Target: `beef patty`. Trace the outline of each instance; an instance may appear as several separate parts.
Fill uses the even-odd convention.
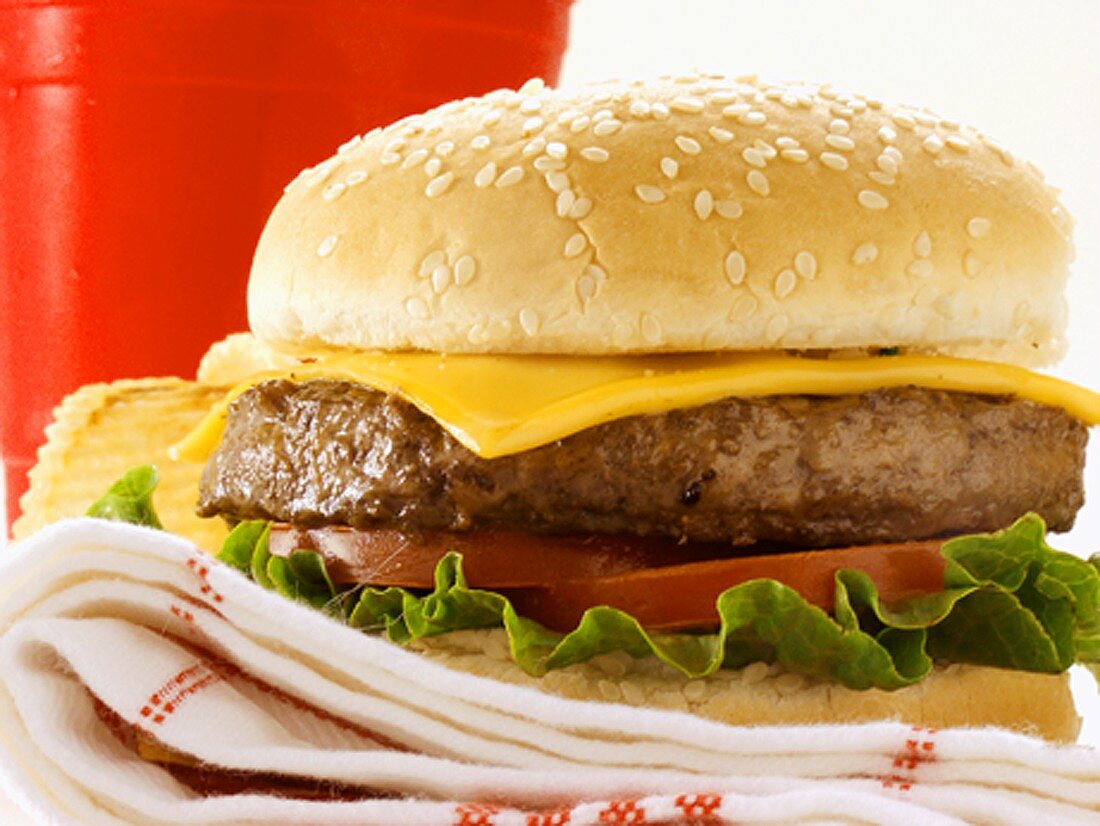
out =
[[[224,438],[203,472],[199,513],[232,519],[262,518],[309,526],[397,527],[403,530],[472,530],[499,527],[554,533],[630,534],[745,545],[820,547],[913,539],[1002,528],[1029,509],[1043,515],[1053,530],[1068,530],[1081,504],[1086,427],[1059,409],[1016,399],[913,388],[887,389],[852,396],[732,398],[698,407],[614,420],[533,450],[494,459],[479,458],[412,405],[396,397],[345,381],[319,380],[299,384],[272,380],[248,390],[231,404]]]

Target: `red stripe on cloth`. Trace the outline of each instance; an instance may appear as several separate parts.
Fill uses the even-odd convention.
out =
[[[891,757],[891,770],[879,777],[884,788],[908,791],[918,780],[919,769],[923,765],[935,762],[938,758],[935,741],[936,729],[925,729],[915,725],[911,730],[911,735],[906,739],[903,747]]]
[[[212,599],[215,603],[219,603],[223,601],[223,596],[216,591],[210,584],[208,580],[209,568],[208,564],[205,558],[198,556],[194,556],[187,558],[186,567],[199,578],[199,591],[205,597]]]
[[[140,710],[140,715],[155,724],[162,724],[189,698],[222,679],[220,675],[210,669],[205,663],[199,662],[179,672],[169,679],[151,694]]]

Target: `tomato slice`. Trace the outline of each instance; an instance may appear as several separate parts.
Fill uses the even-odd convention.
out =
[[[648,629],[662,631],[714,628],[717,623],[715,600],[726,588],[755,579],[773,579],[794,589],[811,603],[829,611],[833,608],[836,571],[848,568],[868,573],[886,603],[942,590],[945,565],[941,540],[731,557],[729,546],[685,543],[625,536],[560,537],[509,531],[408,534],[392,530],[358,530],[340,527],[302,529],[274,524],[271,535],[271,553],[282,555],[303,547],[323,553],[335,582],[432,589],[435,565],[447,551],[463,553],[464,571],[471,586],[500,592],[510,599],[520,614],[561,632],[572,629],[590,606],[609,605],[629,613]]]
[[[793,588],[809,602],[830,612],[834,606],[835,574],[840,569],[858,569],[868,574],[877,586],[881,599],[887,603],[942,590],[945,561],[940,552],[941,540],[722,559],[633,572],[610,576],[550,583],[541,587],[501,591],[511,599],[518,613],[557,631],[573,629],[587,608],[605,604],[627,612],[647,629],[665,631],[713,628],[717,624],[716,599],[727,588],[752,580],[771,579]]]
[[[345,527],[302,529],[276,523],[271,530],[270,551],[283,557],[295,549],[313,549],[325,555],[333,581],[341,584],[363,583],[410,588],[433,588],[436,564],[448,551],[461,552],[466,579],[478,587],[492,589],[538,587],[552,582],[608,576],[702,560],[725,558],[737,551],[722,543],[683,543],[663,538],[591,534],[578,536],[544,535],[518,531],[438,532],[409,533],[388,529],[357,530]]]

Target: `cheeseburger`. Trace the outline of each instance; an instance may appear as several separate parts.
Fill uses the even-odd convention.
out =
[[[448,104],[354,139],[291,183],[261,235],[248,292],[251,331],[212,348],[200,378],[235,387],[176,452],[206,458],[198,511],[236,526],[220,556],[266,586],[457,667],[563,694],[674,708],[739,723],[897,718],[928,725],[1001,724],[1070,740],[1078,728],[1064,673],[1072,663],[1100,660],[1097,566],[1048,548],[1044,530],[1069,530],[1081,505],[1087,427],[1100,421],[1098,395],[1034,371],[1062,353],[1071,222],[1038,172],[980,132],[923,111],[818,87],[695,75],[558,92],[538,82]]]

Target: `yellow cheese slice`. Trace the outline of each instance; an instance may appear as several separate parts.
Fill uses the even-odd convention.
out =
[[[724,398],[796,394],[821,395],[857,394],[880,388],[912,385],[934,389],[1020,397],[1063,409],[1088,425],[1100,424],[1100,394],[1055,378],[1012,365],[931,355],[903,355],[822,359],[779,353],[723,353],[609,357],[527,356],[365,352],[322,357],[292,370],[259,373],[231,390],[194,432],[173,448],[173,455],[192,460],[206,458],[220,440],[229,403],[248,388],[266,380],[283,379],[300,382],[321,378],[354,381],[406,399],[435,420],[471,451],[487,459],[529,450],[604,422],[628,416],[696,406]]]

